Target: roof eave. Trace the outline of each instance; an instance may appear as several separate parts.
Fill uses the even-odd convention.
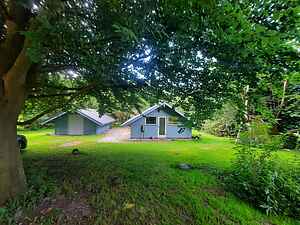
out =
[[[187,119],[184,114],[178,111],[170,105],[166,103],[162,103],[160,104],[154,105],[135,117],[135,118],[133,117],[128,120],[121,125],[122,127],[129,126],[136,121],[144,116],[146,116],[150,113],[162,106],[166,106],[172,110],[173,110],[178,114],[186,119]],[[151,109],[151,110],[148,109],[152,108]]]
[[[58,115],[47,120],[41,123],[41,125],[44,125],[48,123],[57,119],[66,114],[66,112],[63,112],[59,114]]]

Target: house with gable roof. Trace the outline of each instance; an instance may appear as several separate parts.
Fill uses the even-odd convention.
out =
[[[131,139],[186,139],[192,139],[192,128],[187,127],[185,124],[187,120],[183,113],[178,111],[170,105],[166,103],[159,103],[147,109],[142,113],[131,118],[121,125],[124,127],[129,125],[130,129],[130,135]]]
[[[42,125],[49,123],[54,123],[55,131],[55,135],[81,135],[100,134],[104,133],[111,129],[112,125],[115,121],[115,119],[106,114],[100,116],[96,110],[92,109],[79,109],[74,112],[63,112],[43,122]]]

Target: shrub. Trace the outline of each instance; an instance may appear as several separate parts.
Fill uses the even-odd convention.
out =
[[[280,148],[281,140],[277,137],[269,137],[267,133],[259,129],[259,127],[256,127],[258,132],[257,139],[254,138],[255,134],[253,130],[249,133],[244,134],[244,143],[248,136],[249,138],[246,144],[241,144],[237,146],[237,151],[230,174],[225,180],[227,188],[241,198],[248,201],[268,214],[279,214],[286,215],[300,219],[300,172],[299,159],[290,162],[289,166],[287,168],[283,168],[279,163],[279,161],[274,153]]]
[[[193,134],[192,137],[192,139],[196,140],[200,140],[201,136],[198,132],[197,134]]]
[[[20,195],[15,198],[10,200],[5,204],[3,208],[0,207],[0,224],[11,225],[20,224],[15,220],[17,220],[16,216],[17,212],[24,212],[27,210],[32,209],[37,207],[38,203],[42,201],[46,197],[53,195],[59,191],[56,184],[53,179],[49,179],[46,171],[41,171],[37,174],[30,174],[28,181],[28,188],[26,192]]]
[[[299,139],[297,135],[293,133],[288,133],[284,135],[284,141],[283,148],[290,149],[298,149],[299,151],[299,142],[298,138]]]
[[[212,119],[208,120],[206,120],[202,128],[203,131],[217,136],[232,136],[230,137],[236,136],[239,126],[236,119],[237,113],[237,108],[232,104],[228,103],[223,106],[221,110],[217,111],[214,115]]]
[[[279,137],[269,135],[269,126],[262,121],[261,117],[256,117],[252,122],[248,128],[248,130],[241,133],[240,136],[239,142],[240,144],[252,147],[265,147],[269,146],[270,147],[272,146],[273,150],[277,150],[276,149],[278,146],[279,148],[281,143]]]

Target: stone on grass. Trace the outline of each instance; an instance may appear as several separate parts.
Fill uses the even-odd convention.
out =
[[[22,217],[23,215],[23,210],[20,208],[19,207],[14,215],[14,217],[15,221],[19,221]]]
[[[79,149],[73,149],[72,152],[73,155],[79,155],[80,154]]]
[[[184,170],[189,170],[193,168],[190,164],[184,163],[180,163],[179,165],[178,163],[178,168]]]

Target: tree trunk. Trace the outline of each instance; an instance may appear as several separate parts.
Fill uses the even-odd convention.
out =
[[[241,120],[239,130],[238,130],[236,138],[235,143],[238,143],[240,141],[240,137],[242,130],[242,129],[245,124],[248,128],[249,126],[249,117],[248,113],[249,103],[249,97],[248,95],[250,86],[248,85],[247,84],[243,91],[242,97],[244,106],[243,113],[243,119]]]
[[[0,170],[0,205],[10,198],[14,197],[18,194],[26,190],[26,180],[19,148],[17,141],[16,118],[18,117],[14,113],[9,110],[1,108],[0,115]]]
[[[30,28],[30,18],[32,14],[29,8],[15,0],[9,0],[1,4],[1,14],[5,27],[4,39],[0,43],[0,206],[10,198],[26,190],[26,181],[19,149],[17,142],[17,127],[16,127],[18,116],[22,109],[26,95],[26,78],[32,64],[26,53],[26,49],[30,44],[29,42],[22,33]]]
[[[271,129],[271,134],[274,135],[278,135],[280,132],[280,117],[285,105],[285,101],[286,95],[288,85],[288,81],[287,79],[283,81],[282,95],[279,103],[278,106],[275,111],[275,117],[276,123],[274,123]]]
[[[7,200],[26,190],[26,180],[25,176],[19,147],[17,143],[17,122],[18,116],[23,106],[25,99],[25,87],[19,83],[14,80],[7,79],[5,82],[5,95],[0,98],[0,206]]]
[[[4,88],[0,97],[0,205],[10,198],[26,190],[26,180],[19,148],[17,141],[17,120],[24,104],[26,93],[26,87],[25,83],[27,74],[31,64],[29,59],[26,54],[26,47],[24,47],[17,58],[14,64],[6,74],[1,78]]]

